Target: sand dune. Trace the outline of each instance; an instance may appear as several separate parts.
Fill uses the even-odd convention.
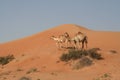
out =
[[[25,38],[13,41],[8,42],[6,43],[0,44],[0,56],[5,56],[9,54],[13,54],[15,57],[15,59],[11,62],[8,64],[4,66],[4,68],[1,67],[0,71],[0,80],[2,80],[5,76],[6,78],[6,80],[18,80],[20,77],[25,76],[30,76],[33,80],[37,80],[38,78],[41,80],[93,80],[105,74],[110,74],[111,78],[110,80],[119,80],[120,78],[119,73],[120,75],[120,63],[119,65],[120,59],[120,42],[119,44],[120,38],[120,32],[100,31],[95,31],[88,29],[87,29],[84,27],[73,24],[66,24],[58,26],[57,26],[47,30],[33,35]],[[100,48],[101,50],[101,54],[104,56],[105,60],[102,60],[95,63],[97,64],[92,65],[92,66],[81,69],[76,71],[77,70],[72,70],[70,66],[69,65],[65,65],[65,63],[60,61],[59,63],[59,59],[60,55],[65,51],[63,50],[58,50],[56,46],[54,41],[49,38],[53,35],[56,36],[57,36],[66,32],[68,32],[72,38],[76,32],[80,31],[84,33],[88,36],[88,48]],[[34,68],[38,70],[39,71],[34,73],[28,74],[26,74],[26,72]],[[110,50],[114,50],[118,53],[115,54],[111,54]],[[10,71],[9,75],[3,75],[3,73],[9,72],[7,71]],[[22,71],[18,71],[18,69],[22,69]]]

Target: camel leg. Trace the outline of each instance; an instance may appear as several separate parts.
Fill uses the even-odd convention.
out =
[[[82,41],[82,49],[84,49],[84,41]]]
[[[69,42],[65,41],[65,48],[68,48],[68,43]]]
[[[81,42],[79,40],[78,49],[81,49]]]
[[[69,45],[71,48],[71,41],[69,41]]]
[[[87,42],[86,44],[86,50],[87,48]]]
[[[58,48],[59,50],[61,47],[61,46],[59,42],[57,42],[56,45]]]
[[[77,48],[77,43],[78,42],[74,41],[74,48],[77,49],[78,47]]]
[[[85,39],[86,50],[87,49],[87,45],[88,41],[87,40],[87,36]]]
[[[59,48],[58,42],[57,41],[56,46]]]
[[[67,41],[67,48],[71,47],[71,44],[70,46],[71,42],[69,41]]]

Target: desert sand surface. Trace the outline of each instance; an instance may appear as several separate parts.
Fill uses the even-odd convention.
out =
[[[3,66],[0,66],[0,80],[120,80],[120,32],[104,31],[97,31],[91,30],[81,26],[73,24],[63,24],[65,25],[60,25],[47,30],[33,35],[28,37],[0,44],[0,56],[8,56],[6,55],[12,54],[14,55],[15,59]],[[71,66],[66,64],[65,62],[60,61],[59,57],[67,50],[65,49],[63,49],[59,50],[56,46],[55,41],[51,40],[50,37],[54,35],[55,36],[57,36],[66,33],[64,32],[68,32],[71,38],[72,37],[79,31],[80,31],[84,33],[88,36],[88,49],[91,48],[98,48],[102,49],[100,51],[101,55],[105,58],[103,60],[95,61],[95,64],[92,65],[78,70],[73,70]],[[117,51],[115,52],[117,53],[112,53],[111,50]],[[25,78],[26,77],[31,79],[23,79],[21,78]]]

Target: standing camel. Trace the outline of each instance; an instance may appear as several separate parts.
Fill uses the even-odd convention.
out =
[[[86,45],[86,49],[87,47],[87,43],[88,43],[87,39],[88,39],[86,35],[81,32],[79,32],[70,40],[74,42],[75,49],[76,48],[78,48],[79,50],[80,44],[81,42],[82,44],[82,49],[84,49],[84,42]]]
[[[66,31],[64,34],[65,40],[66,48],[68,48],[68,45],[71,44],[71,39],[68,33]]]
[[[63,47],[62,44],[65,43],[66,40],[64,35],[59,35],[59,37],[51,36],[51,40],[52,38],[55,42],[56,40],[56,45],[58,48],[62,48]]]

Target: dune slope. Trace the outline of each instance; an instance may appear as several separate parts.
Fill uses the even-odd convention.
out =
[[[41,80],[81,80],[92,80],[96,79],[105,74],[108,74],[112,77],[108,77],[112,80],[119,80],[120,78],[119,73],[120,75],[120,67],[119,69],[120,63],[119,65],[120,59],[119,60],[120,56],[120,42],[119,44],[120,38],[120,32],[97,31],[90,30],[85,28],[84,27],[73,24],[65,24],[47,30],[28,37],[21,39],[5,43],[0,45],[0,56],[5,56],[9,54],[13,54],[15,57],[15,59],[8,64],[0,68],[0,80],[4,79],[6,77],[6,80],[17,80],[23,76],[26,76],[31,78],[34,80],[40,79]],[[70,66],[65,64],[65,63],[60,61],[59,58],[61,54],[65,52],[65,50],[58,50],[56,46],[54,41],[49,38],[52,36],[57,36],[67,32],[69,33],[72,38],[76,32],[80,31],[84,33],[88,36],[88,48],[99,48],[101,49],[101,53],[104,57],[106,59],[97,62],[93,65],[89,67],[84,68],[76,71],[77,70],[72,70]],[[115,54],[111,54],[110,50],[114,50],[118,53]],[[30,71],[32,69],[38,70],[35,73],[34,70],[29,73],[28,71]],[[10,73],[6,76],[6,73],[8,72]]]

